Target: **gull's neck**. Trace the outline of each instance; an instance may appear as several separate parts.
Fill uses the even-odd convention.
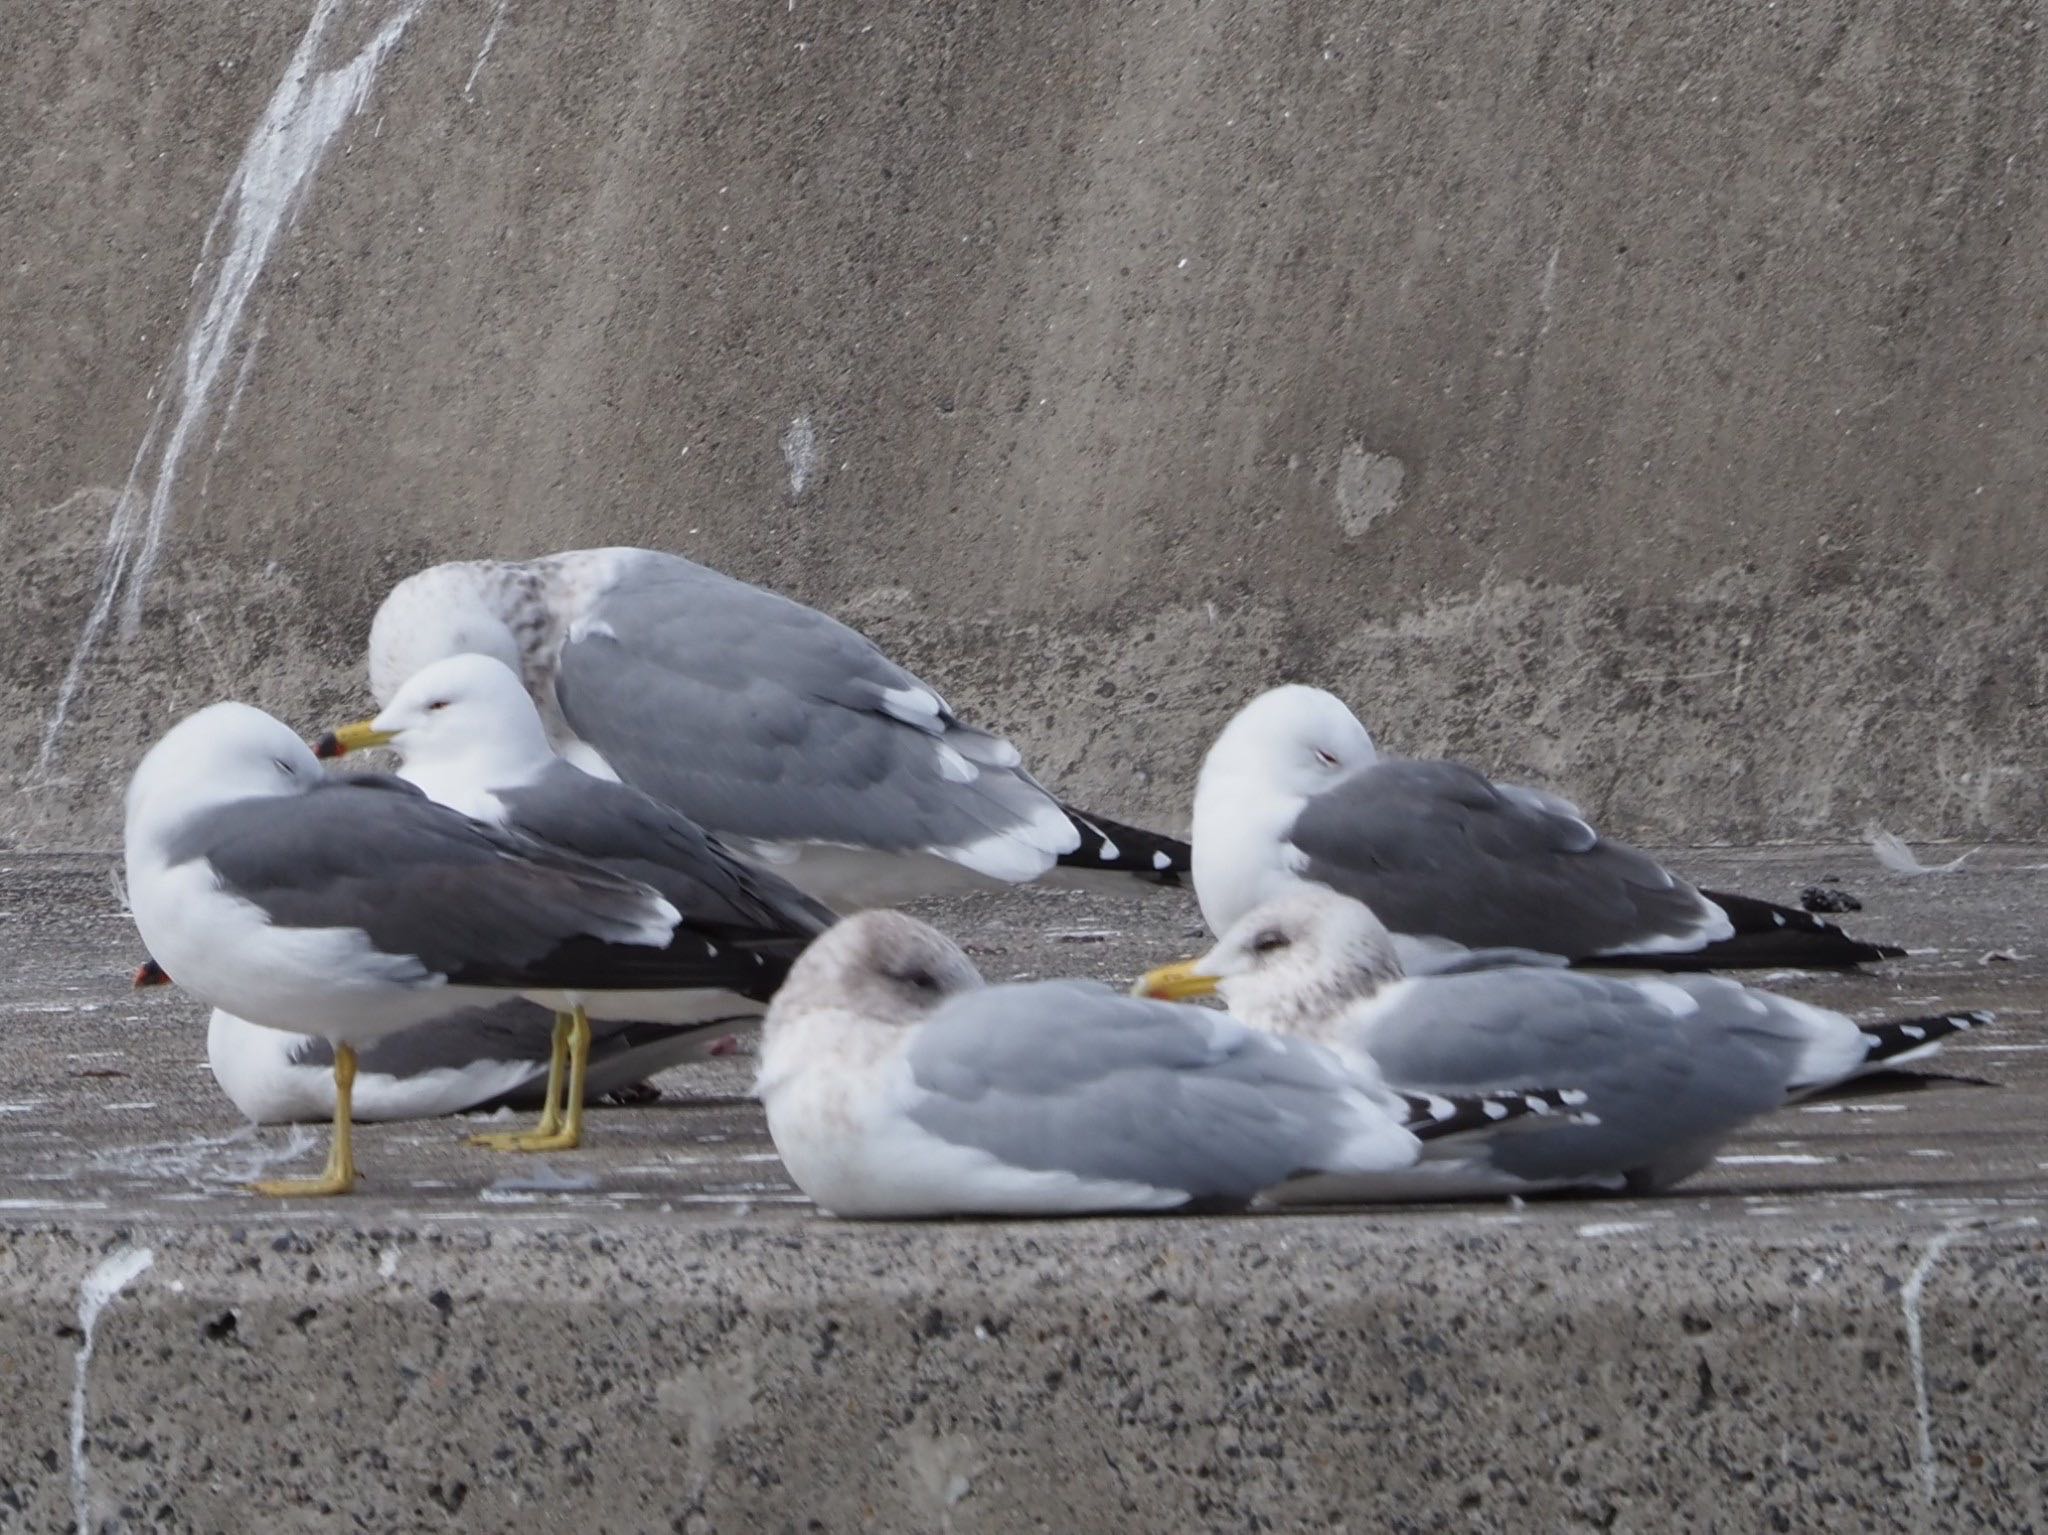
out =
[[[1256,773],[1205,765],[1198,780],[1192,815],[1192,873],[1198,902],[1209,928],[1220,935],[1246,912],[1277,894],[1296,878],[1290,863],[1287,833],[1306,804],[1305,796],[1284,793]]]

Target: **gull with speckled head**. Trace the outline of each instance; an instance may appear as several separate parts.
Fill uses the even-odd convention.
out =
[[[479,1143],[506,1150],[565,1150],[580,1143],[595,1020],[686,1029],[706,1041],[758,1016],[804,946],[833,920],[832,912],[772,874],[734,858],[688,818],[622,782],[591,775],[555,754],[535,706],[514,674],[493,657],[466,653],[434,663],[409,678],[375,719],[342,726],[322,737],[316,753],[333,758],[354,749],[389,745],[404,759],[399,776],[439,803],[483,823],[587,859],[660,892],[705,947],[707,964],[699,986],[645,993],[622,991],[591,998],[556,1043],[549,1096],[534,1131],[479,1137]]]
[[[1247,703],[1218,736],[1200,769],[1193,811],[1193,879],[1199,903],[1212,932],[1220,934],[1258,903],[1304,882],[1328,887],[1367,903],[1413,959],[1431,950],[1517,947],[1585,964],[1668,970],[1777,967],[1839,967],[1898,956],[1904,950],[1859,941],[1802,910],[1694,887],[1636,849],[1603,837],[1571,803],[1542,790],[1498,782],[1457,761],[1381,758],[1367,730],[1340,699],[1320,689],[1287,684]]]
[[[257,1185],[272,1194],[340,1194],[355,1183],[350,1104],[358,1047],[467,1008],[521,995],[575,1014],[594,993],[699,987],[728,969],[657,889],[438,806],[411,785],[384,777],[331,778],[296,733],[259,709],[224,701],[187,716],[150,748],[127,786],[124,830],[126,885],[133,918],[152,959],[193,994],[254,1024],[322,1037],[333,1046],[336,1112],[328,1165],[320,1177]]]
[[[842,911],[929,895],[1036,881],[1172,881],[1189,867],[1186,844],[1066,806],[1028,774],[1013,743],[961,721],[938,691],[891,660],[863,635],[814,609],[677,556],[641,548],[572,551],[525,562],[465,561],[434,566],[402,581],[379,607],[368,644],[371,691],[385,705],[420,668],[464,651],[493,656],[518,674],[540,709],[551,741],[580,767],[625,781],[684,813],[734,851]]]
[[[1500,1137],[1463,1166],[1423,1168],[1420,1176],[1364,1178],[1335,1191],[1348,1197],[1444,1197],[1576,1188],[1645,1192],[1664,1189],[1708,1165],[1725,1139],[1749,1120],[1868,1072],[1922,1058],[1953,1033],[1990,1021],[1986,1013],[1957,1013],[1862,1025],[1840,1014],[1707,975],[1611,974],[1527,962],[1539,957],[1504,951],[1469,952],[1433,974],[1405,975],[1393,936],[1365,905],[1325,888],[1303,884],[1248,911],[1203,958],[1153,971],[1137,985],[1140,995],[1183,1000],[1219,991],[1233,1018],[1277,1034],[1315,1041],[1408,1093],[1471,1093],[1526,1080],[1566,1080],[1583,1087],[1595,1122],[1539,1136]]]
[[[1058,981],[988,986],[954,942],[899,912],[871,911],[843,920],[804,953],[768,1012],[757,1084],[775,1146],[796,1184],[826,1212],[850,1218],[1074,1214],[1242,1206],[1276,1185],[1409,1167],[1432,1156],[1460,1160],[1516,1122],[1568,1117],[1578,1095],[1565,1091],[1512,1091],[1457,1097],[1390,1093],[1371,1066],[1349,1066],[1317,1046],[1255,1031],[1217,1012],[1128,998],[1092,982]]]

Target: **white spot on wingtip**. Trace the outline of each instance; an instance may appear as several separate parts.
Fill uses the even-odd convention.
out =
[[[1105,836],[1102,841],[1098,857],[1105,862],[1112,862],[1120,857],[1120,851],[1115,843]]]
[[[1155,870],[1164,871],[1171,868],[1171,859],[1165,852],[1155,852],[1152,856],[1152,863]]]

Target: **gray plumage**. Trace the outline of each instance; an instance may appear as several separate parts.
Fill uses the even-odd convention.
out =
[[[690,820],[627,784],[600,779],[558,759],[530,783],[492,791],[505,808],[510,828],[554,847],[600,862],[614,873],[657,889],[695,928],[735,935],[784,936],[807,941],[834,920],[830,910],[774,876],[755,869],[727,853]]]
[[[1222,1015],[1124,997],[1092,982],[1052,981],[996,986],[951,998],[924,1023],[907,1057],[915,1083],[926,1092],[907,1111],[919,1125],[950,1142],[983,1150],[1011,1166],[1184,1190],[1192,1200],[1241,1201],[1304,1170],[1342,1165],[1360,1130],[1358,1087],[1319,1049],[1243,1027]]]
[[[1447,939],[1471,947],[1522,947],[1579,958],[1689,936],[1726,923],[1695,889],[1634,848],[1602,838],[1560,800],[1495,784],[1471,768],[1453,762],[1394,759],[1359,767],[1310,800],[1295,820],[1286,838],[1307,858],[1301,875],[1367,903],[1392,931]]]
[[[717,834],[768,843],[837,842],[895,851],[961,847],[1059,813],[1048,794],[1023,771],[1010,744],[961,722],[932,688],[890,660],[859,633],[804,605],[674,556],[640,550],[590,607],[562,646],[554,692],[564,720],[626,779],[685,812]],[[970,766],[971,782],[943,772],[938,746],[948,747]]]
[[[1584,1090],[1596,1124],[1550,1128],[1539,1134],[1501,1137],[1488,1147],[1494,1167],[1530,1182],[1603,1181],[1623,1173],[1633,1188],[1661,1187],[1705,1165],[1721,1140],[1746,1120],[1779,1108],[1812,1082],[1800,1080],[1815,1044],[1815,1010],[1708,976],[1634,979],[1560,970],[1502,969],[1398,982],[1352,1012],[1343,1027],[1342,1042],[1367,1054],[1400,1089],[1455,1093],[1561,1080]]]

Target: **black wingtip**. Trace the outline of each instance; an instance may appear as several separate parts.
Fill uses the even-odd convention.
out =
[[[1406,1128],[1423,1142],[1476,1132],[1492,1130],[1519,1119],[1557,1115],[1566,1123],[1582,1124],[1597,1123],[1597,1117],[1584,1110],[1588,1094],[1578,1089],[1506,1089],[1463,1095],[1400,1094],[1407,1108]]]
[[[1858,1028],[1873,1042],[1864,1069],[1881,1068],[1890,1063],[1929,1052],[1948,1037],[1993,1023],[1996,1015],[1983,1009],[1861,1024]]]
[[[1191,870],[1191,847],[1186,842],[1061,804],[1064,811],[1080,833],[1081,844],[1074,852],[1060,856],[1057,863],[1064,868],[1125,873],[1162,885],[1178,885]]]
[[[1732,936],[1686,952],[1619,954],[1574,961],[1584,967],[1650,969],[1668,971],[1777,968],[1838,969],[1904,957],[1907,951],[1900,946],[1862,941],[1808,912],[1749,897],[1702,889],[1699,894],[1724,910],[1736,931]]]

